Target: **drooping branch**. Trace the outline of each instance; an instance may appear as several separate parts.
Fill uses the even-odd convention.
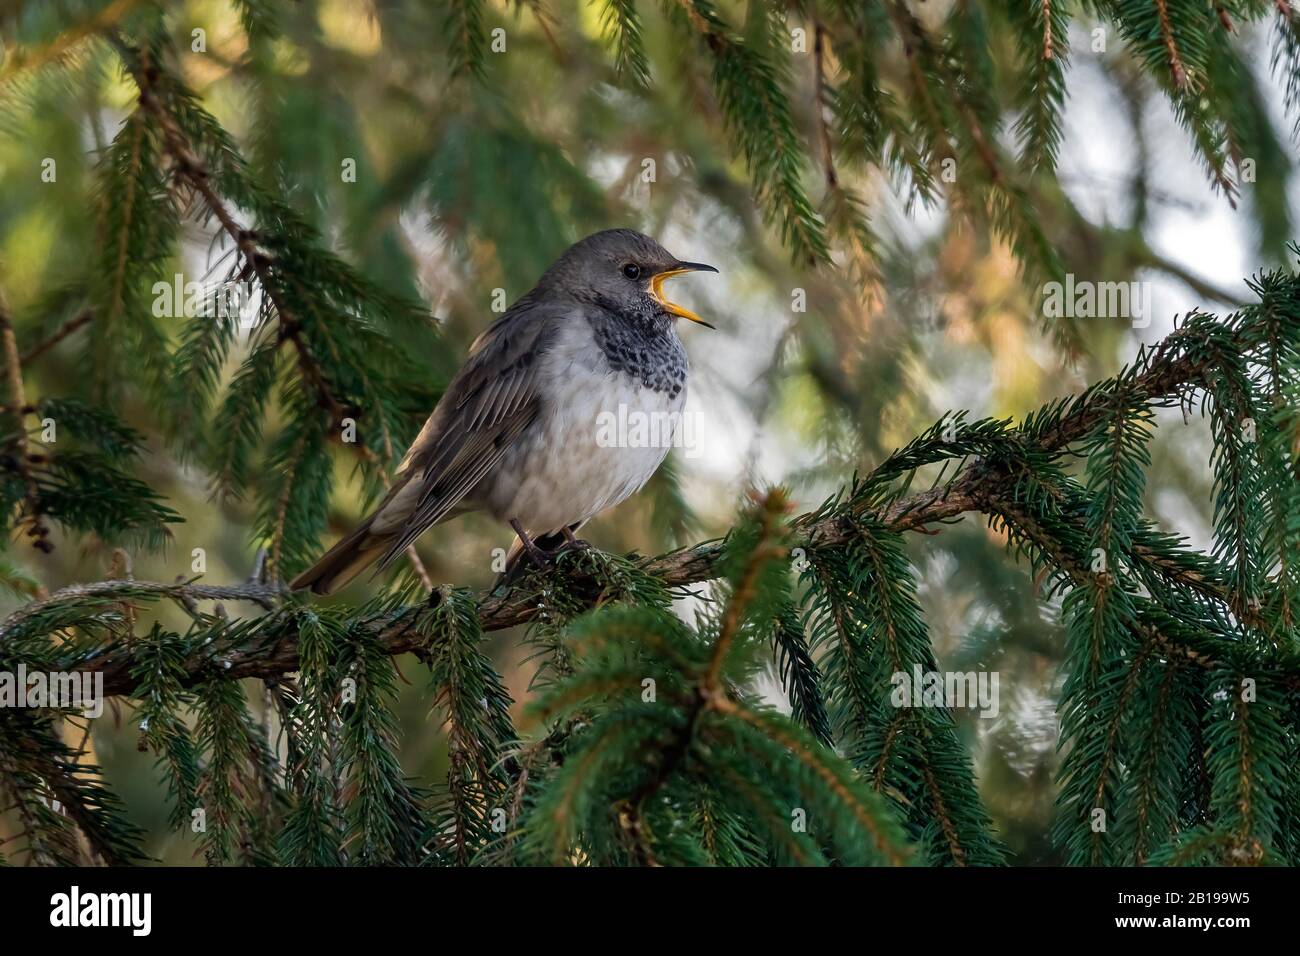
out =
[[[139,90],[138,100],[140,108],[162,130],[164,147],[173,162],[175,175],[196,192],[217,220],[222,230],[235,245],[247,266],[257,275],[260,285],[273,304],[279,325],[280,340],[290,342],[294,349],[299,370],[318,403],[328,410],[335,426],[354,411],[344,407],[335,394],[323,370],[300,333],[294,315],[272,273],[274,262],[258,245],[256,232],[239,224],[233,212],[212,185],[210,173],[192,147],[186,134],[160,100],[157,88],[161,75],[148,61],[142,49],[138,61],[131,51],[122,44],[123,60],[131,66],[131,74]]]
[[[213,171],[205,166],[189,136],[164,104],[166,77],[150,59],[147,47],[134,50],[116,36],[114,41],[137,86],[139,109],[161,128],[164,148],[173,165],[175,176],[194,190],[217,221],[221,230],[234,244],[248,271],[257,276],[259,285],[273,306],[278,327],[277,344],[290,343],[301,379],[316,405],[328,411],[332,435],[339,435],[345,421],[362,417],[355,403],[342,399],[303,333],[301,318],[291,307],[279,278],[284,271],[259,243],[257,231],[241,226],[231,205],[224,200],[213,183]],[[285,519],[293,484],[286,480],[275,511],[276,519],[267,568],[273,578],[279,573]],[[346,446],[373,467],[386,487],[389,483],[384,464],[365,444],[348,442]],[[419,580],[433,587],[426,569],[413,544],[405,553]],[[388,426],[381,414],[377,420],[383,439],[385,461],[393,461],[395,449]],[[295,466],[304,450],[305,431],[291,457]]]

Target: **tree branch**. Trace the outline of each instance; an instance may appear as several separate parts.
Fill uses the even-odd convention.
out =
[[[975,459],[944,486],[909,495],[865,515],[894,531],[918,530],[972,511],[998,513],[1007,475],[993,462]],[[149,593],[180,600],[234,599],[267,603],[284,594],[272,586],[253,584],[220,587],[192,584],[155,584],[120,581],[75,586],[63,589],[48,600],[21,608],[0,626],[0,641],[12,626],[58,600],[75,597]],[[1188,386],[1202,383],[1213,359],[1209,353],[1184,350],[1197,333],[1185,327],[1169,335],[1154,351],[1143,369],[1125,384],[1130,393],[1168,398]],[[642,561],[642,570],[674,588],[697,584],[716,578],[724,551],[722,541],[711,541]],[[297,670],[297,640],[290,636],[272,646],[255,640],[221,655],[230,677],[273,678]],[[1106,395],[1091,395],[1080,401],[1049,428],[1032,436],[1039,451],[1055,454],[1086,435],[1108,414]],[[478,604],[479,626],[486,632],[529,623],[540,611],[533,590],[516,588],[502,595],[485,594]],[[819,518],[806,514],[792,521],[794,536],[817,548],[833,548],[848,543],[856,533],[852,522],[837,515]],[[388,654],[399,654],[416,650],[424,640],[412,626],[421,608],[409,607],[371,622]],[[104,672],[106,695],[131,694],[134,688],[127,651],[117,645],[100,651],[79,665],[78,670]],[[1201,648],[1183,647],[1161,635],[1166,652],[1207,668],[1216,664]],[[1237,333],[1236,347],[1246,352],[1259,345],[1265,332],[1249,327]],[[1150,561],[1157,570],[1187,577],[1186,568],[1168,568],[1148,549],[1134,548],[1134,558]],[[196,654],[186,665],[189,683],[195,683],[208,658]],[[601,597],[599,582],[589,581],[593,606]],[[1188,579],[1192,585],[1202,584],[1207,595],[1215,596],[1214,584]],[[570,583],[579,590],[584,582],[576,580]],[[1293,676],[1300,682],[1300,667]]]
[[[4,298],[0,294],[0,343],[3,347],[3,356],[7,388],[6,397],[6,411],[13,417],[14,429],[9,445],[15,463],[14,468],[24,486],[24,500],[30,525],[26,535],[34,539],[32,543],[35,548],[48,554],[54,547],[47,539],[49,532],[41,517],[39,487],[31,468],[25,419],[30,410],[27,404],[22,373],[22,363],[18,350],[14,328]]]
[[[272,273],[273,261],[257,244],[255,231],[243,227],[212,186],[209,172],[192,148],[185,133],[159,100],[155,87],[160,74],[147,60],[145,50],[138,51],[139,62],[122,43],[123,57],[138,88],[140,108],[162,129],[164,147],[174,163],[176,175],[187,183],[202,199],[236,247],[247,265],[257,276],[261,287],[275,308],[281,341],[289,341],[295,350],[300,371],[321,406],[329,410],[336,427],[351,413],[337,399],[322,369],[299,332],[299,327]]]
[[[24,605],[13,612],[0,624],[0,637],[4,636],[14,627],[47,609],[66,601],[99,598],[116,600],[136,596],[165,597],[189,604],[201,600],[235,600],[252,602],[270,610],[284,594],[284,589],[275,585],[251,581],[241,585],[210,585],[182,582],[173,583],[141,581],[130,579],[117,579],[65,586],[46,598]]]
[[[87,309],[65,322],[56,330],[46,338],[32,346],[20,356],[23,366],[28,364],[92,321],[95,317],[93,310]]]
[[[302,378],[316,398],[316,404],[329,411],[335,437],[347,417],[361,418],[360,411],[339,401],[322,367],[313,354],[272,273],[274,262],[258,245],[256,232],[242,227],[212,185],[210,174],[192,147],[185,133],[159,100],[155,87],[160,74],[148,61],[144,50],[138,51],[138,62],[124,42],[117,40],[118,46],[138,88],[140,106],[162,129],[165,149],[175,165],[176,174],[200,195],[227,235],[235,244],[247,267],[257,275],[260,286],[274,307],[278,324],[278,342],[291,342]],[[279,521],[267,565],[272,576],[278,573],[282,523],[291,483],[285,482],[285,498],[278,509]],[[431,588],[432,582],[413,544],[406,552],[410,564],[421,581]],[[392,460],[393,450],[387,426],[380,417],[387,457]],[[352,444],[352,448],[364,459],[373,461],[374,457],[364,445]],[[387,486],[389,481],[382,465],[377,469]]]

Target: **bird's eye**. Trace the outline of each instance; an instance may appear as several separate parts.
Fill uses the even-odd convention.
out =
[[[639,278],[641,274],[641,268],[637,265],[633,263],[628,263],[622,267],[622,272],[628,279],[635,280]]]

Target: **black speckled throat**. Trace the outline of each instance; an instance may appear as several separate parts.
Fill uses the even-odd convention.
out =
[[[688,369],[687,355],[674,327],[674,319],[648,301],[645,313],[633,316],[613,314],[608,308],[599,307],[587,315],[595,339],[611,368],[639,380],[643,387],[675,397],[680,394],[684,386]]]

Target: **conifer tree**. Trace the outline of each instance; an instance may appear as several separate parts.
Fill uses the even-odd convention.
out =
[[[1081,865],[1300,863],[1300,502],[1296,471],[1300,277],[1284,196],[1296,129],[1279,131],[1242,31],[1274,31],[1272,64],[1290,118],[1300,117],[1300,15],[1286,2],[1162,0],[1013,4],[956,0],[937,11],[906,1],[596,3],[599,32],[581,28],[585,4],[375,3],[389,64],[318,40],[340,4],[238,0],[235,36],[217,36],[184,5],[84,1],[1,7],[0,136],[6,139],[0,221],[4,551],[0,579],[15,599],[0,627],[0,672],[92,675],[150,760],[169,826],[211,865],[999,865],[1016,861],[984,801],[969,742],[948,706],[899,705],[900,676],[942,671],[923,604],[917,556],[961,517],[985,522],[1061,625],[1059,771],[1052,838],[1059,860]],[[1007,255],[1026,295],[1064,277],[1079,245],[1116,250],[1118,272],[1169,267],[1142,239],[1140,210],[1130,228],[1093,226],[1071,203],[1056,175],[1072,49],[1099,30],[1134,97],[1162,97],[1216,192],[1252,210],[1262,263],[1244,300],[1183,315],[1174,331],[1084,389],[1013,420],[950,411],[894,451],[876,433],[854,445],[855,478],[807,512],[779,486],[747,495],[725,534],[700,543],[671,459],[648,490],[660,539],[681,545],[654,556],[573,549],[505,588],[474,590],[426,552],[355,600],[320,603],[284,589],[332,535],[336,509],[377,499],[461,356],[455,322],[436,323],[398,220],[416,198],[434,210],[458,261],[517,295],[567,242],[629,210],[603,194],[580,148],[638,160],[591,126],[698,107],[657,167],[722,156],[691,172],[768,270],[812,292],[813,312],[907,315],[905,260],[886,231],[882,182]],[[0,707],[0,857],[13,864],[137,863],[151,857],[137,814],[95,756],[81,707]],[[1213,443],[1211,543],[1202,549],[1150,514],[1153,443],[1178,417],[1204,417]],[[788,333],[828,413],[826,448],[874,425],[834,356],[843,325],[805,323]],[[210,513],[241,516],[253,568],[245,580],[211,581],[167,487],[187,481],[211,489]],[[337,188],[367,158],[363,118],[325,74],[426,118],[425,141],[347,195]],[[402,766],[401,682],[415,682],[447,749],[445,779],[417,779]],[[550,76],[600,87],[586,115],[527,116],[507,94],[532,80],[530,58],[551,58]],[[521,710],[495,659],[491,635],[509,629],[536,671]],[[110,573],[51,586],[49,552],[112,554]],[[1087,365],[1091,331],[1063,318],[1044,327],[1056,347]],[[136,578],[134,564],[179,549],[185,572],[168,581]],[[197,245],[211,271],[193,290],[173,278]],[[441,302],[458,315],[482,314],[450,283]],[[907,353],[916,343],[882,323],[879,342]],[[49,249],[42,268],[10,262],[41,242]],[[767,672],[778,675],[781,707],[761,690]],[[212,68],[229,83],[198,90]],[[1189,278],[1208,301],[1229,297]]]

